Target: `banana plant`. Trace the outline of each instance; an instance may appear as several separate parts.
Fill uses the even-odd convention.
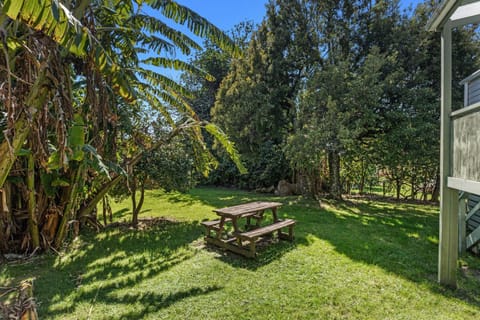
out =
[[[0,95],[3,99],[0,105],[0,189],[13,168],[25,165],[17,157],[22,148],[30,145],[34,170],[28,181],[43,181],[35,191],[37,207],[30,210],[31,219],[36,219],[43,248],[49,245],[60,247],[67,235],[67,227],[72,220],[89,215],[110,188],[120,181],[125,174],[119,167],[134,166],[144,154],[141,150],[128,156],[120,149],[122,140],[135,138],[135,127],[125,129],[122,124],[138,110],[147,109],[162,116],[172,137],[183,132],[193,140],[200,169],[205,172],[216,163],[204,146],[201,131],[205,129],[222,143],[242,170],[243,168],[234,147],[216,126],[199,121],[187,101],[190,93],[178,83],[161,72],[164,68],[199,74],[208,79],[210,75],[184,61],[174,58],[176,50],[188,55],[202,47],[192,38],[172,27],[172,22],[185,25],[193,34],[208,39],[233,55],[239,55],[240,51],[224,33],[195,12],[171,0],[0,0],[0,36],[2,51],[0,55]],[[147,147],[152,150],[169,141],[153,141]],[[22,185],[12,185],[18,189]]]

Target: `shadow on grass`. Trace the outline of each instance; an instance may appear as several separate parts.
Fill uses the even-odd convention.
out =
[[[323,208],[319,208],[318,202],[297,197],[278,197],[221,189],[196,189],[190,194],[191,198],[218,208],[255,200],[279,201],[285,204],[279,210],[279,216],[292,218],[298,220],[295,230],[295,244],[276,244],[261,253],[258,260],[248,260],[230,255],[222,255],[221,259],[237,267],[255,269],[276,259],[287,252],[303,245],[308,246],[315,238],[324,240],[333,245],[336,251],[356,261],[376,266],[414,282],[426,285],[431,291],[459,299],[480,308],[480,263],[474,265],[474,272],[459,272],[459,289],[453,291],[437,284],[438,222],[438,215],[435,208],[412,203],[407,203],[378,199],[371,201],[366,200],[346,201],[323,201]]]
[[[209,251],[215,254],[215,257],[221,261],[230,265],[236,268],[240,268],[254,271],[261,267],[265,266],[276,260],[277,260],[287,253],[293,250],[301,243],[306,244],[306,242],[299,239],[293,242],[275,239],[276,240],[269,240],[260,242],[257,246],[257,257],[253,258],[247,258],[243,256],[221,248],[211,245],[205,246],[205,250]]]
[[[89,235],[73,243],[76,248],[54,262],[39,275],[35,283],[38,296],[41,296],[39,311],[41,318],[61,318],[78,311],[77,305],[100,305],[115,306],[115,318],[139,319],[186,298],[205,294],[222,289],[219,287],[194,284],[187,288],[179,288],[163,294],[148,287],[140,291],[138,287],[150,279],[193,257],[198,252],[188,247],[191,242],[201,236],[201,230],[198,225],[190,223],[177,223],[167,222],[146,231],[140,231],[125,229],[111,229],[96,235]]]

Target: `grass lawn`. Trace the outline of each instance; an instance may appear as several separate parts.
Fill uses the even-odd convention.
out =
[[[480,319],[480,258],[464,257],[459,272],[459,290],[444,289],[436,283],[438,232],[438,207],[385,201],[352,200],[341,202],[323,202],[320,209],[318,202],[297,197],[271,197],[225,189],[197,188],[187,194],[148,192],[142,217],[169,217],[179,222],[164,222],[144,231],[114,228],[97,233],[84,234],[60,255],[45,255],[23,264],[8,264],[0,267],[0,287],[15,285],[23,278],[35,277],[34,290],[41,319],[416,319]],[[282,241],[260,249],[259,259],[251,260],[203,246],[201,220],[215,218],[212,209],[254,200],[274,200],[284,203],[278,214],[283,217],[290,217],[298,221],[295,231],[296,239],[294,243]],[[128,219],[126,202],[114,206],[117,219]]]

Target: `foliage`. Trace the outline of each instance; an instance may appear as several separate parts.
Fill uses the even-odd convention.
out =
[[[96,234],[83,234],[62,254],[37,257],[31,263],[3,264],[0,268],[0,283],[4,286],[12,286],[26,277],[35,276],[34,291],[41,319],[114,318],[272,319],[346,319],[383,319],[387,317],[394,319],[477,319],[480,300],[478,273],[480,269],[479,260],[473,257],[462,257],[462,268],[459,272],[459,289],[455,291],[444,289],[435,282],[438,224],[438,208],[412,203],[357,199],[344,202],[322,201],[322,208],[318,208],[318,202],[297,197],[261,197],[255,194],[227,189],[200,188],[186,194],[147,191],[145,209],[154,217],[167,216],[171,220],[143,225],[148,229],[111,228]],[[292,244],[283,241],[262,247],[257,260],[248,260],[229,253],[203,248],[203,228],[197,221],[214,218],[213,209],[256,200],[279,201],[284,204],[279,210],[280,217],[294,218],[300,222],[295,229],[296,241]],[[116,221],[122,220],[121,208],[130,207],[128,202],[114,206]]]
[[[240,177],[229,163],[222,163],[211,179],[212,183],[252,188],[268,185],[283,178],[296,180],[302,189],[312,194],[328,191],[336,197],[357,185],[362,193],[366,183],[384,179],[388,185],[396,185],[397,197],[415,198],[419,192],[425,200],[429,193],[433,199],[438,198],[439,109],[438,105],[440,54],[438,34],[424,32],[424,27],[436,4],[430,0],[418,5],[413,12],[401,12],[398,1],[370,1],[352,0],[315,2],[311,1],[282,0],[268,2],[266,18],[254,33],[244,56],[231,62],[230,70],[218,88],[215,105],[212,111],[213,118],[235,142],[253,176]],[[461,104],[462,90],[458,86],[458,81],[478,68],[478,40],[472,27],[454,31],[454,100],[457,108]],[[271,162],[258,159],[271,144],[281,151],[280,159],[287,159],[288,163]],[[260,161],[267,166],[277,165],[283,169],[271,173],[284,172],[276,176],[266,178],[268,170],[262,173],[256,166]],[[409,185],[410,194],[400,192],[405,184]],[[218,59],[213,55],[206,55],[207,61]],[[211,101],[214,90],[210,90],[209,96]]]
[[[90,224],[98,228],[93,212],[98,201],[142,160],[146,153],[168,144],[173,137],[182,134],[189,139],[200,170],[206,174],[216,162],[205,147],[201,129],[207,125],[198,120],[187,100],[190,94],[183,86],[165,76],[158,67],[178,70],[211,79],[211,75],[188,63],[170,57],[178,50],[187,55],[201,46],[171,26],[173,22],[185,25],[193,34],[208,39],[220,48],[235,56],[240,54],[239,49],[224,33],[194,12],[174,1],[105,1],[9,0],[0,2],[3,40],[0,59],[2,83],[0,94],[5,102],[0,105],[1,118],[6,120],[5,134],[0,141],[0,184],[7,194],[8,208],[0,213],[0,240],[4,243],[10,238],[12,246],[9,250],[33,250],[37,245],[30,237],[40,231],[42,248],[61,246],[72,223]],[[24,172],[26,164],[21,155],[30,152],[34,157],[34,175],[29,177],[29,185],[35,186],[35,197],[28,197]],[[160,117],[164,125],[162,139],[152,136],[149,124],[154,117]],[[22,211],[27,207],[37,209],[28,219],[29,232]],[[234,160],[239,158],[233,146],[223,141]],[[216,127],[209,128],[209,132],[217,132]]]
[[[267,142],[259,148],[258,155],[253,155],[245,159],[245,167],[249,169],[246,173],[239,175],[238,167],[226,155],[221,153],[219,167],[211,173],[206,181],[209,184],[224,186],[233,186],[248,190],[263,188],[270,188],[275,186],[278,182],[278,177],[286,176],[290,169],[279,145],[274,145],[270,142]]]
[[[233,139],[244,158],[250,172],[256,172],[254,181],[248,183],[249,187],[258,187],[275,185],[279,180],[290,177],[290,170],[283,170],[288,168],[281,146],[293,125],[296,95],[304,80],[313,61],[318,60],[318,53],[315,49],[316,40],[309,35],[311,13],[308,5],[301,1],[285,1],[270,1],[267,5],[267,16],[250,41],[244,57],[232,61],[230,70],[220,86],[212,113],[214,121],[223,127],[228,135]],[[259,158],[267,153],[272,145],[279,154],[272,158]],[[272,166],[278,166],[278,170],[271,170]],[[242,181],[243,177],[238,177],[236,181]],[[278,159],[284,162],[279,164]]]

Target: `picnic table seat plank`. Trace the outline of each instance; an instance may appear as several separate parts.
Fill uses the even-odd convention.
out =
[[[221,220],[219,218],[218,220],[213,220],[203,221],[200,223],[206,227],[210,227],[220,224]],[[231,219],[226,217],[225,222],[231,221]]]
[[[206,237],[211,237],[211,232],[212,230],[216,232],[216,237],[219,238],[221,237],[221,234],[224,226],[223,226],[224,223],[229,222],[233,219],[230,218],[224,218],[223,225],[221,220],[222,219],[207,221],[202,221],[201,224],[206,227]]]
[[[295,225],[296,221],[292,219],[286,219],[269,225],[249,231],[245,232],[239,234],[239,237],[243,239],[254,239],[259,237],[263,235],[269,234],[286,227],[290,227],[294,225]]]
[[[258,238],[265,235],[275,233],[273,232],[278,231],[278,237],[281,239],[287,239],[293,241],[294,237],[293,232],[293,228],[296,223],[296,221],[292,219],[286,219],[266,226],[249,231],[241,233],[237,236],[239,246],[243,246],[243,241],[246,241],[248,246],[248,257],[256,257],[256,243]],[[287,227],[290,229],[287,235],[280,230]]]

